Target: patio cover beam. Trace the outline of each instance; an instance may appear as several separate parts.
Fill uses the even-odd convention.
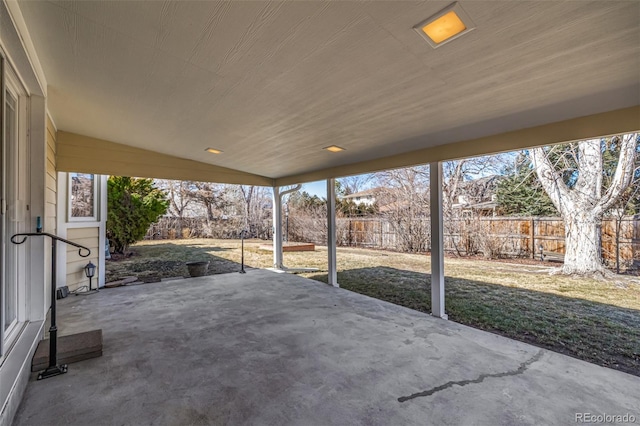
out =
[[[59,171],[118,175],[266,186],[281,186],[390,169],[413,166],[427,163],[515,150],[609,135],[640,131],[640,105],[514,131],[440,145],[372,160],[357,162],[295,175],[272,178],[197,161],[189,160],[100,139],[58,130],[58,150],[56,157]]]
[[[270,178],[210,164],[176,157],[109,141],[63,131],[57,131],[57,147],[56,158],[58,171],[102,174],[107,175],[201,181],[221,183],[269,186],[273,186],[274,181]]]
[[[445,312],[444,265],[443,234],[442,182],[442,162],[431,162],[430,167],[430,215],[431,237],[431,295],[432,315],[444,319],[448,318]]]
[[[294,183],[317,181],[333,177],[340,177],[426,164],[436,161],[444,161],[511,151],[534,147],[606,136],[640,131],[640,105],[632,107],[606,112],[498,134],[443,144],[413,151],[371,160],[341,165],[312,172],[277,178],[276,185],[282,186]],[[425,137],[425,145],[429,145],[429,137]]]
[[[335,181],[334,177],[327,180],[327,240],[328,262],[328,284],[339,288],[337,277],[337,252],[336,247],[337,243],[336,224],[336,202]]]

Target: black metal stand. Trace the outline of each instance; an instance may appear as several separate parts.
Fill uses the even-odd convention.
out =
[[[10,240],[14,244],[22,244],[31,236],[47,236],[51,238],[51,325],[49,329],[49,366],[44,371],[40,372],[37,379],[40,380],[66,373],[67,371],[67,364],[58,365],[57,360],[57,335],[56,312],[56,285],[57,241],[61,241],[65,243],[79,248],[78,253],[80,257],[88,257],[91,253],[90,249],[49,233],[38,232],[34,233],[22,233],[13,235]],[[15,237],[23,237],[19,242]],[[86,249],[86,254],[81,253]]]
[[[242,230],[241,233],[241,269],[238,273],[245,274],[246,272],[244,268],[244,238],[245,230]]]

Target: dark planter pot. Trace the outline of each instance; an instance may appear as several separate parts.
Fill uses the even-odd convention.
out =
[[[209,261],[196,261],[194,262],[188,262],[186,263],[189,273],[190,277],[199,277],[207,275],[209,265]]]

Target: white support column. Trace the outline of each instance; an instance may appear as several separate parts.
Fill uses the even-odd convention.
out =
[[[280,194],[280,187],[273,187],[273,203],[272,207],[273,213],[273,244],[274,264],[274,268],[279,269],[283,269],[283,261],[282,218],[282,198]]]
[[[443,235],[442,185],[442,162],[430,163],[430,212],[431,234],[431,281],[432,315],[444,319],[448,318],[445,312],[444,264]]]
[[[328,284],[338,288],[339,286],[337,279],[337,264],[336,245],[337,241],[336,232],[336,206],[335,183],[335,178],[327,179],[327,238],[328,260]]]
[[[98,207],[99,215],[98,219],[99,237],[99,244],[98,251],[99,255],[98,276],[98,287],[100,288],[104,287],[106,278],[106,232],[107,204],[108,200],[107,197],[107,186],[108,176],[104,175],[95,175],[98,180],[98,190],[97,194],[98,198]]]

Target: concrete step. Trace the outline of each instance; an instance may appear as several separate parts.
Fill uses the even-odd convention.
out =
[[[102,356],[103,341],[102,336],[102,329],[58,337],[57,360],[59,364],[67,364]],[[43,370],[49,366],[49,339],[40,341],[33,357],[31,370],[32,372]]]

